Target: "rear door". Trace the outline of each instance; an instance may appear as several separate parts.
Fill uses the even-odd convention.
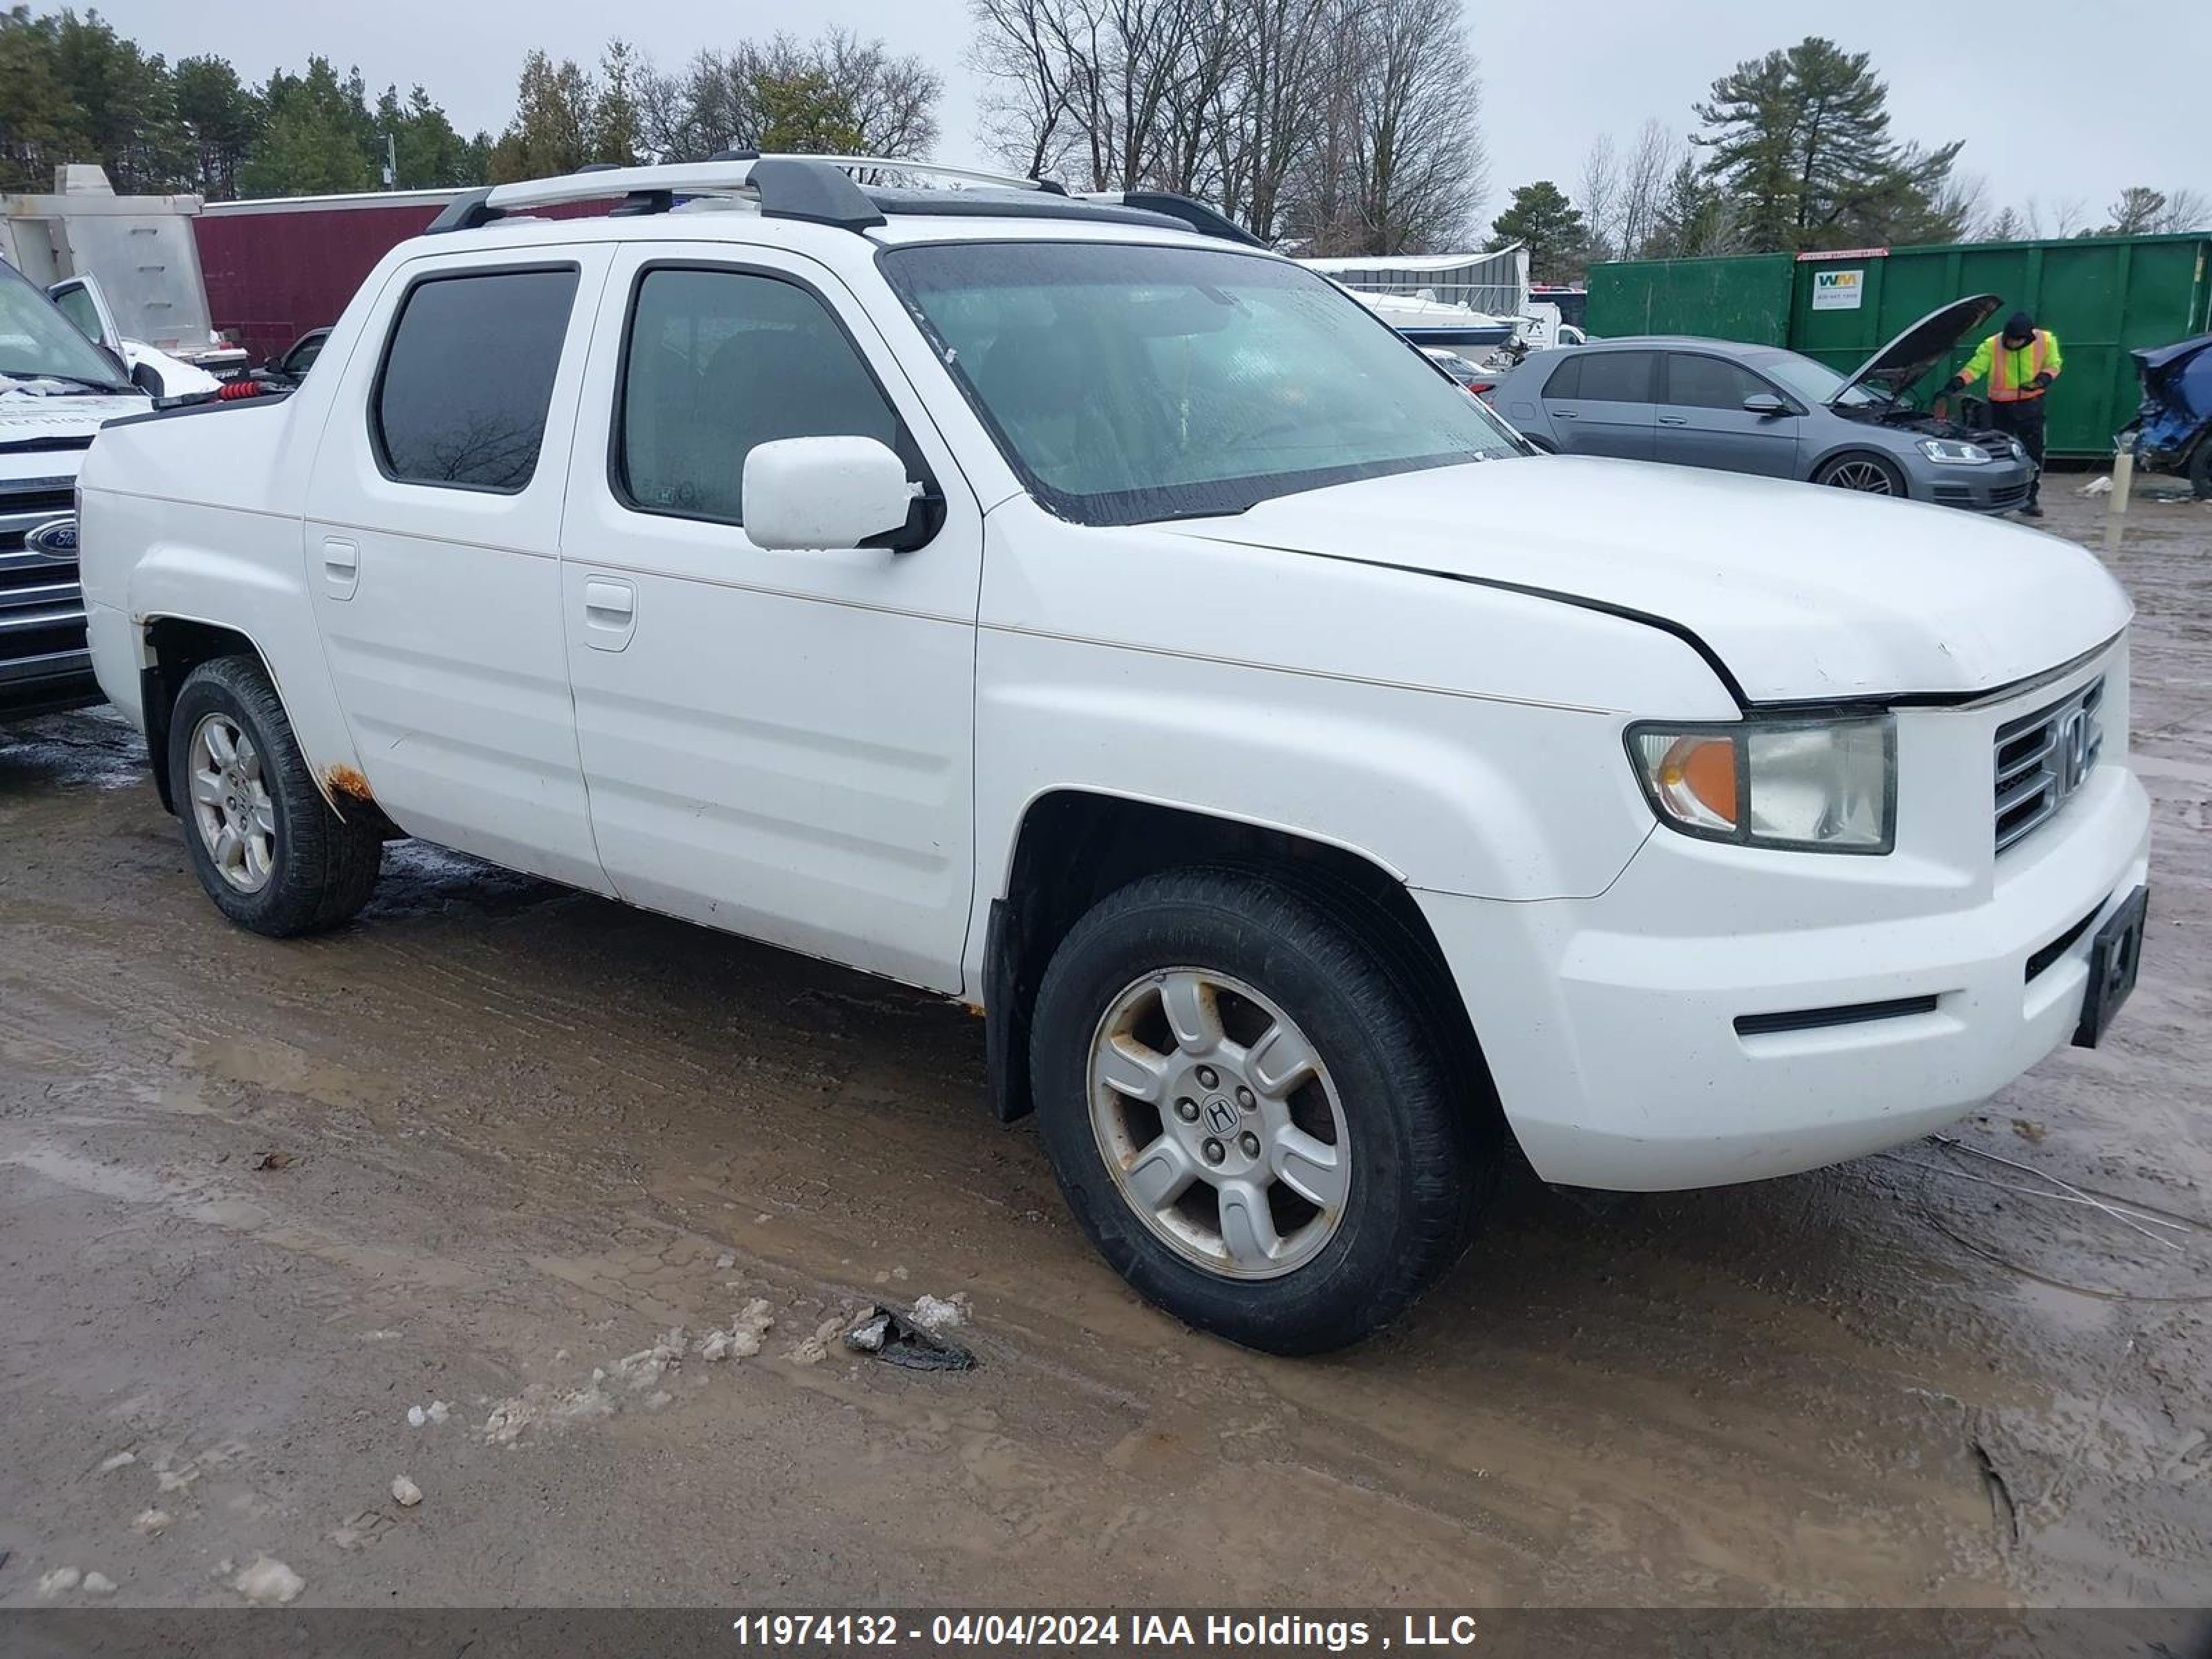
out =
[[[609,251],[588,246],[447,257],[403,265],[376,301],[359,346],[343,362],[309,491],[306,570],[331,675],[369,786],[390,817],[412,834],[574,885],[607,890],[592,840],[562,638],[559,536],[579,386]]]
[[[1802,419],[1796,403],[1745,367],[1716,355],[1671,350],[1664,355],[1663,384],[1656,426],[1656,459],[1664,462],[1782,477],[1796,477]],[[1747,398],[1761,394],[1780,397],[1791,412],[1762,416],[1742,407]]]
[[[1649,349],[1607,350],[1579,348],[1566,355],[1545,385],[1541,400],[1562,453],[1650,460],[1656,453],[1655,381],[1659,354]]]

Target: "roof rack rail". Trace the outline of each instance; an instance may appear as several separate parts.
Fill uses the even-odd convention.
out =
[[[1016,191],[1066,203],[1057,211],[1041,200],[1022,216],[1073,216],[1123,206],[1133,222],[1175,222],[1206,234],[1259,246],[1256,239],[1201,202],[1163,192],[1145,191],[1073,197],[1056,182],[965,167],[885,157],[769,154],[727,149],[708,161],[623,167],[593,162],[568,175],[473,189],[449,204],[426,228],[425,234],[472,229],[532,209],[619,197],[611,216],[667,212],[680,197],[750,196],[764,216],[799,220],[859,232],[886,224],[886,212],[922,210],[893,192],[872,194],[853,175],[884,173],[942,179],[998,191]],[[957,194],[948,194],[946,211]]]

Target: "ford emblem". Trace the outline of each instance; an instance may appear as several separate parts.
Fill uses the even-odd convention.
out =
[[[75,560],[78,553],[78,528],[75,517],[63,517],[46,521],[30,529],[24,536],[24,546],[28,551],[49,559],[59,561]]]

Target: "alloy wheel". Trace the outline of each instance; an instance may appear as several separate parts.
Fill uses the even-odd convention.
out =
[[[1241,1279],[1280,1277],[1310,1263],[1334,1238],[1343,1219],[1352,1184],[1351,1140],[1340,1099],[1321,1056],[1294,1020],[1255,987],[1206,969],[1182,967],[1152,973],[1125,988],[1109,1005],[1092,1039],[1088,1079],[1091,1119],[1100,1152],[1121,1197],[1147,1229],[1187,1261],[1216,1275]]]
[[[191,733],[188,753],[192,816],[203,844],[224,882],[242,893],[256,893],[267,885],[275,870],[276,811],[263,773],[261,756],[252,739],[229,714],[212,712],[201,719]]]
[[[1867,460],[1846,460],[1830,470],[1826,481],[1832,486],[1864,493],[1888,495],[1895,493],[1890,474],[1880,464]]]

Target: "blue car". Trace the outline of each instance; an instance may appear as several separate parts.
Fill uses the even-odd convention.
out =
[[[2160,348],[2135,350],[2144,398],[2136,420],[2119,435],[2124,441],[2131,438],[2138,463],[2187,477],[2198,498],[2212,499],[2212,332]]]

